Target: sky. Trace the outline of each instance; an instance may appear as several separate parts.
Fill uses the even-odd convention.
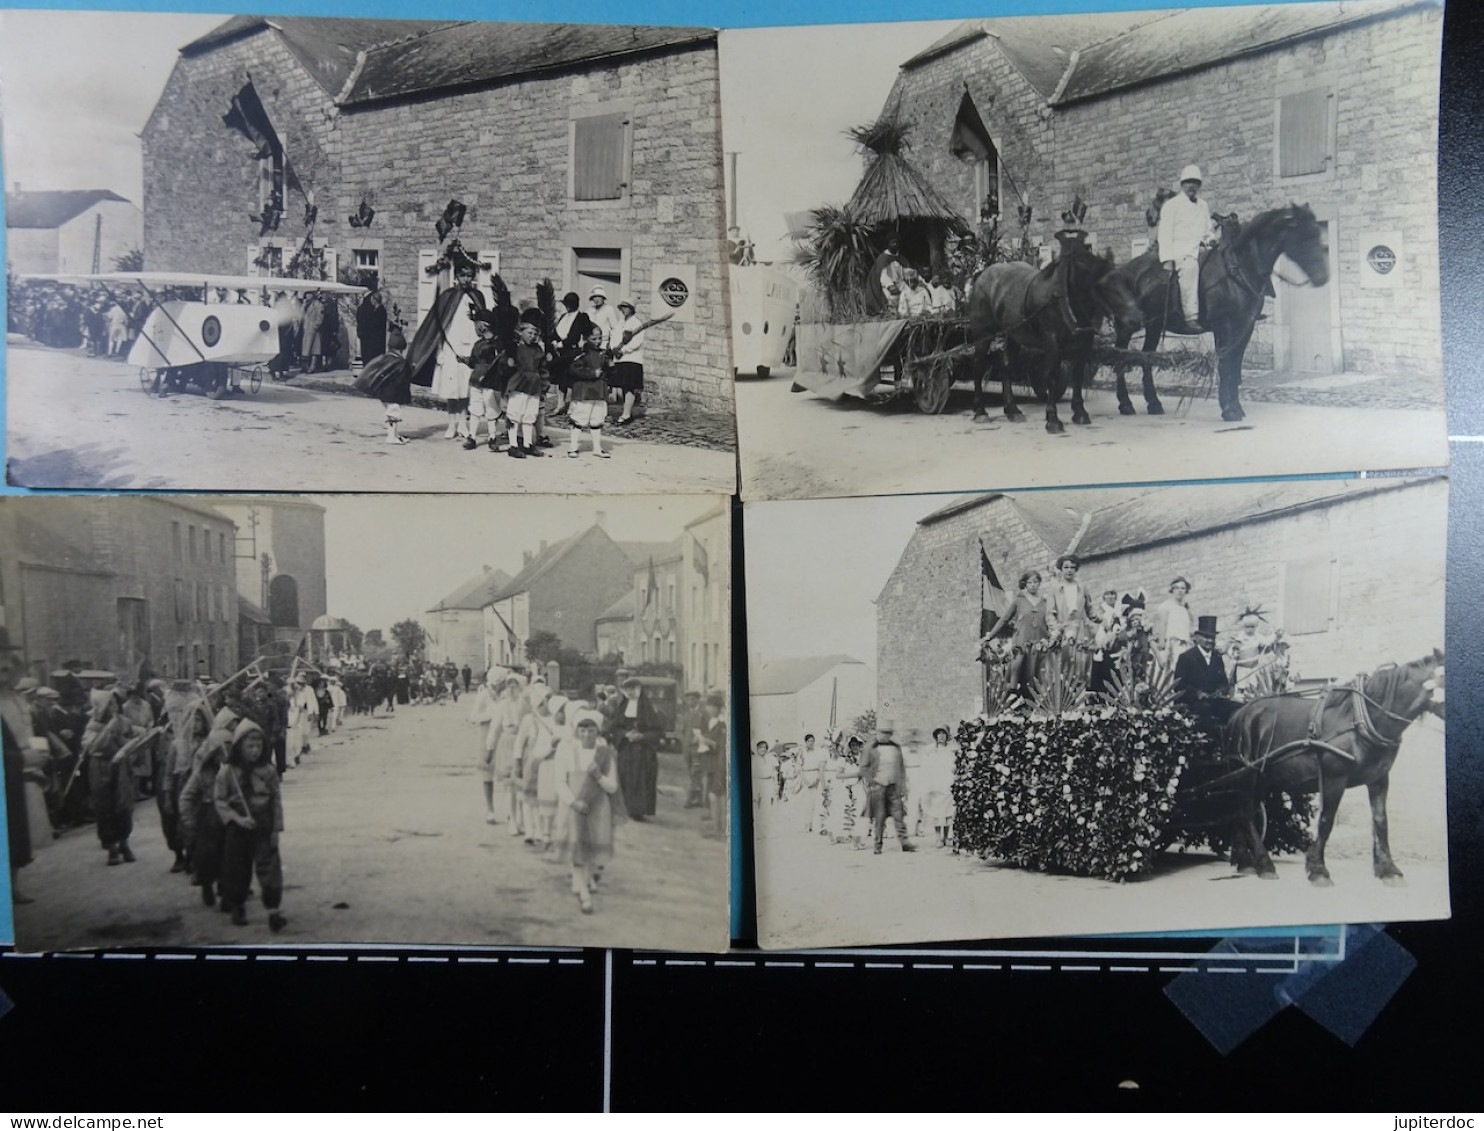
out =
[[[328,610],[366,630],[380,628],[384,635],[393,623],[422,612],[489,566],[514,576],[523,565],[523,550],[538,551],[542,540],[552,543],[593,525],[598,511],[606,512],[605,529],[617,541],[668,541],[680,536],[685,525],[724,500],[703,496],[616,497],[455,495],[431,496],[310,496],[325,508]]]
[[[7,192],[18,182],[26,190],[107,188],[139,205],[142,201],[142,171],[138,137],[174,65],[179,47],[225,21],[223,15],[0,10],[0,91],[4,115],[3,174]]]
[[[913,495],[905,496],[778,502],[749,504],[744,511],[744,535],[747,547],[747,654],[769,660],[845,653],[874,667],[876,663],[876,599],[900,557],[918,521],[959,496],[953,495]]]
[[[724,150],[736,153],[739,226],[755,242],[759,261],[788,259],[794,244],[785,238],[784,213],[808,210],[829,203],[844,203],[853,192],[864,168],[855,144],[843,135],[848,128],[874,121],[884,106],[901,63],[939,39],[960,21],[945,21],[725,31],[719,39]]]

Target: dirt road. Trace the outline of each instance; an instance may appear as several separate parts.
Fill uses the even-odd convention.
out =
[[[529,848],[504,825],[487,825],[476,760],[479,730],[465,722],[467,697],[458,704],[400,707],[394,716],[356,717],[328,737],[316,740],[313,754],[286,775],[283,788],[286,828],[281,838],[289,926],[279,935],[270,934],[261,904],[249,902],[247,927],[234,927],[220,911],[205,908],[183,875],[172,874],[153,799],[138,802],[133,846],[138,863],[109,868],[91,825],[71,831],[40,852],[22,874],[22,887],[36,902],[15,908],[19,949],[61,949],[71,947],[376,942],[645,947],[720,950],[727,944],[729,867],[725,844],[701,836],[700,809],[685,809],[678,755],[662,755],[659,813],[647,822],[619,826],[615,854],[592,916],[583,915],[569,889],[569,869]]]
[[[803,832],[803,810],[792,802],[764,808],[756,818],[759,939],[766,948],[1128,933],[1165,930],[1397,921],[1447,917],[1447,868],[1442,727],[1427,719],[1408,730],[1392,778],[1389,806],[1391,848],[1408,881],[1405,887],[1386,887],[1372,876],[1369,807],[1364,789],[1352,789],[1345,797],[1325,856],[1336,886],[1322,890],[1307,883],[1301,856],[1275,856],[1279,877],[1275,882],[1235,873],[1228,863],[1206,853],[1164,853],[1151,875],[1126,883],[1025,871],[934,848],[919,838],[919,852],[904,855],[890,838],[879,856]]]
[[[907,398],[884,406],[846,397],[836,402],[808,392],[793,393],[790,373],[776,370],[769,379],[740,379],[735,386],[744,499],[755,500],[1200,479],[1436,466],[1447,464],[1446,422],[1442,406],[1396,408],[1380,388],[1388,383],[1368,377],[1341,388],[1346,375],[1287,382],[1280,391],[1286,399],[1269,401],[1250,396],[1244,424],[1223,424],[1215,400],[1198,400],[1180,412],[1176,395],[1165,396],[1166,416],[1148,417],[1138,396],[1139,416],[1122,417],[1107,382],[1086,395],[1091,426],[1073,426],[1065,401],[1059,412],[1067,430],[1059,436],[1046,433],[1041,409],[1023,401],[1024,422],[1007,422],[993,396],[988,421],[973,422],[970,390],[957,387],[943,415],[923,416]]]
[[[163,400],[144,395],[137,370],[114,360],[85,357],[80,350],[53,350],[10,336],[6,346],[7,463],[10,482],[31,487],[174,490],[524,492],[594,494],[678,492],[732,494],[737,483],[734,452],[628,440],[614,428],[605,429],[606,461],[592,457],[585,442],[580,458],[565,458],[566,429],[552,428],[553,458],[517,460],[445,439],[446,414],[428,408],[407,406],[401,431],[413,441],[403,447],[386,444],[380,404],[359,395],[264,382],[259,393],[213,401],[192,391]]]

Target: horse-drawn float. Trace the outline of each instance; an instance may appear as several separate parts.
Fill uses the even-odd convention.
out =
[[[1348,789],[1364,785],[1370,798],[1374,875],[1387,885],[1403,882],[1389,847],[1386,807],[1389,776],[1406,729],[1425,713],[1444,715],[1444,657],[1440,651],[1405,664],[1387,664],[1351,681],[1315,690],[1259,697],[1235,707],[1221,724],[1203,726],[1187,711],[1146,698],[1158,675],[1134,694],[1095,704],[1061,690],[1059,712],[1000,710],[960,724],[954,786],[954,833],[960,848],[1008,865],[1122,881],[1148,873],[1164,849],[1208,847],[1265,879],[1277,876],[1271,853],[1304,851],[1307,876],[1318,887],[1332,883],[1323,855],[1342,797]],[[1317,828],[1309,830],[1314,815],[1310,797],[1318,797]]]

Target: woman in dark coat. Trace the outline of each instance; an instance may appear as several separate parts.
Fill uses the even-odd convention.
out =
[[[630,682],[622,688],[625,698],[623,707],[612,723],[619,736],[617,747],[617,769],[620,787],[629,816],[636,821],[642,821],[656,813],[658,773],[658,743],[665,729],[645,695],[641,684]]]
[[[388,324],[387,312],[380,290],[371,290],[359,303],[356,313],[356,325],[360,357],[363,364],[368,363],[386,352]]]

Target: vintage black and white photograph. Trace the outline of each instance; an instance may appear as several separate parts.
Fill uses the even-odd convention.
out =
[[[0,15],[0,79],[5,87],[8,481],[29,487],[587,493],[732,493],[736,480],[716,31],[707,28],[12,10]]]
[[[986,484],[1067,485],[1445,466],[1447,459],[1439,292],[1436,158],[1442,3],[1411,0],[1349,1],[723,32],[720,44],[724,142],[729,162],[734,356],[743,492],[748,500],[981,489]]]
[[[745,511],[752,787],[759,942],[778,948],[1448,918],[1444,757],[1444,574],[1448,485],[1443,477],[1397,477],[751,503]]]
[[[26,951],[129,946],[359,943],[602,946],[722,951],[729,940],[729,509],[726,497],[154,496],[0,499],[0,699],[16,946]]]

